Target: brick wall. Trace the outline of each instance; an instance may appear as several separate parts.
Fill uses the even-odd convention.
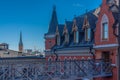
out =
[[[106,3],[106,0],[103,0],[103,3],[101,7],[100,13],[98,19],[98,21],[96,25],[97,27],[96,26],[95,39],[95,45],[109,44],[112,44],[117,43],[116,37],[113,35],[113,31],[112,26],[114,22],[114,18],[111,11],[110,12],[109,7]],[[101,23],[102,17],[105,13],[106,14],[109,20],[108,27],[109,25],[109,34],[108,38],[109,36],[108,40],[102,40],[101,37],[102,36],[101,33],[102,29],[101,31]]]
[[[46,39],[45,42],[45,50],[51,49],[55,44],[56,43],[55,38],[51,38],[53,39]]]

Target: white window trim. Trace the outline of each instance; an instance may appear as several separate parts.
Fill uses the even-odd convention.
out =
[[[48,60],[49,62],[51,58],[51,62],[53,60],[51,56],[50,58],[49,56]]]
[[[75,58],[74,56],[73,60],[77,60],[76,56]]]
[[[75,40],[76,43],[79,43],[79,31],[76,31],[75,34],[76,39]]]
[[[69,43],[69,34],[67,32],[64,36],[64,43],[66,43],[64,44]],[[66,37],[67,34],[67,39]]]
[[[107,15],[105,13],[102,17],[101,22],[101,34],[100,32],[101,36],[101,42],[104,41],[109,41],[109,20]],[[103,39],[103,23],[107,23],[108,25],[108,38],[107,39]]]
[[[85,57],[82,57],[81,60],[85,60]]]
[[[90,41],[91,39],[91,28],[87,28],[86,30],[85,28],[85,41]],[[90,38],[88,40],[88,34],[89,36],[88,32],[89,32],[88,30],[90,30],[90,34]]]
[[[91,57],[86,58],[89,60],[91,60]]]

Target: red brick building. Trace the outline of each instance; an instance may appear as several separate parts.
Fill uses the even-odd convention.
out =
[[[104,61],[108,62],[108,60],[112,60],[112,65],[114,66],[113,69],[113,75],[112,77],[98,78],[95,80],[117,80],[117,58],[118,60],[117,55],[117,48],[118,46],[117,39],[113,33],[113,27],[112,27],[115,21],[118,17],[117,18],[118,14],[117,13],[118,11],[116,3],[114,0],[103,0],[101,7],[101,8],[98,19],[96,26],[95,37],[95,45],[94,47],[96,59],[104,59]]]
[[[117,79],[118,75],[118,69],[117,71],[118,65],[118,59],[117,52],[118,44],[117,39],[113,33],[113,25],[118,18],[118,0],[102,0],[102,3],[99,9],[100,9],[100,11],[97,9],[89,11],[82,15],[75,17],[74,17],[73,21],[65,21],[65,24],[58,24],[57,16],[56,12],[55,7],[54,7],[51,20],[49,25],[49,29],[47,33],[45,35],[45,46],[46,60],[55,60],[56,58],[56,53],[58,57],[58,60],[71,60],[78,59],[76,60],[87,59],[91,59],[95,56],[96,59],[103,59],[106,63],[110,61],[111,60],[113,68],[113,75],[109,77],[101,77],[94,79],[97,80],[119,80]],[[115,32],[117,33],[117,28]],[[93,53],[95,54],[90,54]],[[90,51],[91,49],[91,53]]]
[[[97,17],[94,13],[96,10],[97,9],[93,10],[90,10],[92,11],[86,12],[86,13],[79,16],[74,17],[73,21],[65,21],[65,24],[58,24],[57,16],[55,6],[53,9],[52,16],[49,26],[48,32],[45,35],[45,43],[46,55],[46,59],[49,60],[55,60],[56,58],[55,54],[59,55],[58,56],[58,60],[71,60],[78,59],[76,60],[86,59],[86,60],[88,59],[92,59],[93,55],[94,54],[91,54],[92,53],[95,51],[91,50],[92,47],[93,47],[94,41],[94,34],[96,25]],[[90,49],[91,51],[91,53],[90,53]]]

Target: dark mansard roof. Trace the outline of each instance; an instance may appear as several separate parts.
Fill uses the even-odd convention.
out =
[[[58,22],[56,10],[56,7],[54,5],[53,10],[51,20],[49,26],[48,33],[46,34],[55,34],[56,30],[57,25],[58,27]]]
[[[65,23],[68,30],[68,32],[70,35],[72,31],[73,21],[66,21]]]
[[[60,36],[62,36],[64,27],[64,24],[59,24],[58,27],[59,32]]]
[[[90,11],[82,15],[78,16],[74,18],[76,20],[76,24],[78,28],[79,34],[79,41],[81,41],[77,44],[73,44],[73,36],[71,36],[72,33],[73,21],[65,21],[66,26],[68,31],[69,37],[69,42],[67,46],[62,44],[64,41],[63,39],[64,35],[61,35],[63,33],[64,25],[59,25],[58,28],[60,34],[61,38],[61,45],[59,46],[55,45],[52,49],[59,48],[64,48],[75,47],[73,48],[78,47],[88,47],[93,45],[94,41],[94,30],[96,27],[97,17],[92,13],[96,10],[91,10],[93,11]],[[84,31],[82,27],[83,27],[84,19],[84,18],[87,14],[87,19],[89,22],[89,23],[91,30],[91,40],[87,42],[88,41],[85,41]]]

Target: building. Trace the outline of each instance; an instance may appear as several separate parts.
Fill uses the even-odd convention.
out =
[[[114,65],[113,70],[113,75],[112,77],[108,77],[102,78],[102,80],[117,80],[118,72],[117,73],[118,69],[117,71],[118,65],[117,67],[118,61],[117,53],[118,46],[117,37],[115,37],[115,35],[113,33],[113,25],[118,18],[118,6],[117,6],[118,4],[113,0],[103,0],[101,7],[101,9],[99,15],[98,20],[96,24],[95,39],[94,47],[96,59],[103,59],[106,63],[110,61],[108,60],[111,60],[113,67]],[[99,79],[95,79],[97,80],[101,80],[101,79],[100,77]],[[116,32],[117,34],[117,30],[116,28]]]
[[[57,57],[57,60],[71,60],[78,59],[76,60],[87,59],[92,59],[90,58],[97,59],[102,59],[107,65],[107,62],[111,62],[113,67],[113,71],[112,69],[113,75],[109,77],[101,77],[93,79],[95,80],[118,80],[118,78],[117,78],[119,73],[118,72],[118,50],[117,52],[118,47],[118,43],[117,38],[114,33],[118,34],[117,33],[117,29],[119,28],[116,28],[116,30],[113,30],[113,25],[118,26],[118,23],[115,22],[118,20],[118,6],[119,0],[102,0],[102,3],[100,7],[96,9],[89,11],[82,15],[74,17],[73,21],[65,21],[65,24],[59,24],[57,18],[56,10],[54,6],[53,10],[52,17],[50,22],[48,31],[45,35],[45,48],[46,60],[56,60]]]
[[[11,50],[9,49],[9,45],[6,43],[1,43],[0,46],[0,55],[1,59],[3,57],[17,57],[18,55],[18,51]]]
[[[79,16],[74,17],[73,21],[67,21],[66,19],[65,24],[59,24],[57,18],[56,10],[55,6],[54,6],[52,14],[52,17],[50,22],[48,31],[45,35],[45,42],[46,56],[47,60],[55,60],[59,55],[58,59],[61,60],[69,60],[80,59],[78,60],[83,59],[91,59],[94,55],[95,54],[90,54],[94,52],[94,51],[90,49],[93,47],[94,43],[94,36],[96,25],[97,19],[98,19],[96,15],[94,14],[97,9],[93,10],[90,11],[83,14]],[[57,53],[57,57],[56,55]]]

